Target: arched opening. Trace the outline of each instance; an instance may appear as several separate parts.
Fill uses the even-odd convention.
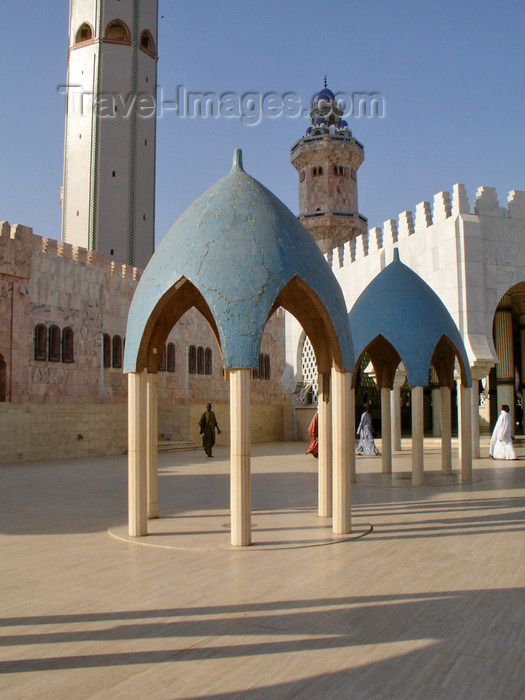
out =
[[[68,327],[63,329],[62,336],[62,363],[73,363],[74,359],[74,333],[72,328]]]
[[[204,348],[200,345],[197,349],[197,374],[201,374],[200,375],[204,374],[205,366]]]
[[[120,20],[114,20],[107,25],[105,32],[105,39],[115,42],[122,43],[130,43],[130,33],[126,25]]]
[[[141,33],[139,45],[141,49],[147,52],[152,55],[156,54],[155,53],[155,43],[152,35],[149,30],[145,30]]]
[[[7,378],[6,363],[4,359],[3,355],[0,354],[0,402],[5,402],[7,393]]]
[[[212,352],[211,348],[207,347],[205,351],[205,374],[207,375],[211,375],[212,373]]]
[[[176,366],[176,349],[174,343],[168,343],[167,348],[167,371],[172,373],[175,372]]]
[[[47,332],[46,328],[44,324],[39,324],[35,327],[34,336],[34,356],[35,360],[40,361],[45,361],[47,358]]]
[[[91,26],[86,22],[82,23],[76,32],[74,44],[76,45],[84,42],[92,40],[93,36],[93,30]]]
[[[113,368],[122,368],[122,338],[118,335],[114,335],[112,342],[112,364]]]
[[[111,338],[108,333],[104,333],[102,338],[103,354],[103,364],[104,368],[111,368]]]
[[[482,380],[482,390],[480,394],[480,425],[487,430],[492,430],[498,418],[502,405],[508,405],[510,410],[512,434],[523,434],[523,417],[525,382],[525,282],[520,282],[507,290],[499,300],[493,315],[492,337],[497,358],[496,366],[491,369],[488,377]]]
[[[188,353],[188,370],[190,374],[196,374],[197,370],[197,350],[195,345],[190,345]]]
[[[49,358],[48,358],[50,362],[60,362],[61,357],[60,348],[60,330],[57,325],[52,325],[49,330]]]

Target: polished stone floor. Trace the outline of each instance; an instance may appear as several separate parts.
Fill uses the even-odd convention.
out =
[[[150,522],[151,535],[131,542],[125,533],[127,488],[125,457],[4,465],[0,466],[1,570],[0,623],[0,698],[220,699],[347,698],[353,700],[522,699],[525,694],[525,443],[517,442],[518,462],[474,461],[474,482],[461,486],[456,470],[449,478],[439,474],[439,450],[435,441],[427,441],[425,449],[426,484],[417,488],[411,487],[409,443],[394,458],[394,475],[382,477],[380,457],[357,458],[358,482],[352,489],[353,532],[346,538],[332,537],[329,523],[316,517],[316,463],[301,443],[255,445],[252,456],[253,547],[238,549],[229,547],[229,489],[227,449],[219,446],[212,460],[199,451],[159,455],[160,519]]]

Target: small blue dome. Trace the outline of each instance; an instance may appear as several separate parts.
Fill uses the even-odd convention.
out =
[[[310,135],[312,131],[312,127],[310,125],[306,130],[306,135]]]
[[[322,99],[329,101],[335,101],[335,96],[333,92],[329,89],[327,88],[323,88],[325,89],[321,90],[317,97],[317,101],[318,101]]]
[[[315,125],[318,126],[323,125],[325,124],[325,120],[321,117],[318,117],[315,121]]]
[[[341,120],[340,125],[339,123],[339,128],[348,128],[348,124],[345,120]]]
[[[349,314],[350,327],[356,359],[360,356],[370,343],[380,335],[395,348],[407,370],[409,386],[427,386],[430,366],[435,349],[442,336],[446,336],[455,347],[459,361],[464,367],[469,387],[471,380],[469,362],[459,330],[446,307],[429,285],[410,268],[400,262],[398,250],[394,249],[394,261],[384,268],[372,281],[359,296]]]

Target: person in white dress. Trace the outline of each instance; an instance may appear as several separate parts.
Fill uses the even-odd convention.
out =
[[[379,454],[379,451],[375,444],[373,437],[372,419],[370,414],[370,410],[366,404],[357,429],[357,433],[360,439],[357,447],[355,451],[356,455],[363,454],[375,455]]]
[[[490,443],[489,454],[493,459],[508,460],[516,460],[517,458],[512,442],[511,433],[511,423],[508,405],[502,405],[502,409],[493,431]]]

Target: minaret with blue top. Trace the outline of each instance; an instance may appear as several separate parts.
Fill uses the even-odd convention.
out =
[[[357,171],[364,159],[364,148],[353,136],[348,124],[343,118],[343,112],[332,91],[326,86],[326,78],[324,87],[314,98],[310,114],[311,125],[291,149],[291,162],[299,174],[299,218],[317,242],[323,253],[327,253],[359,235],[368,232],[367,219],[358,212]]]

